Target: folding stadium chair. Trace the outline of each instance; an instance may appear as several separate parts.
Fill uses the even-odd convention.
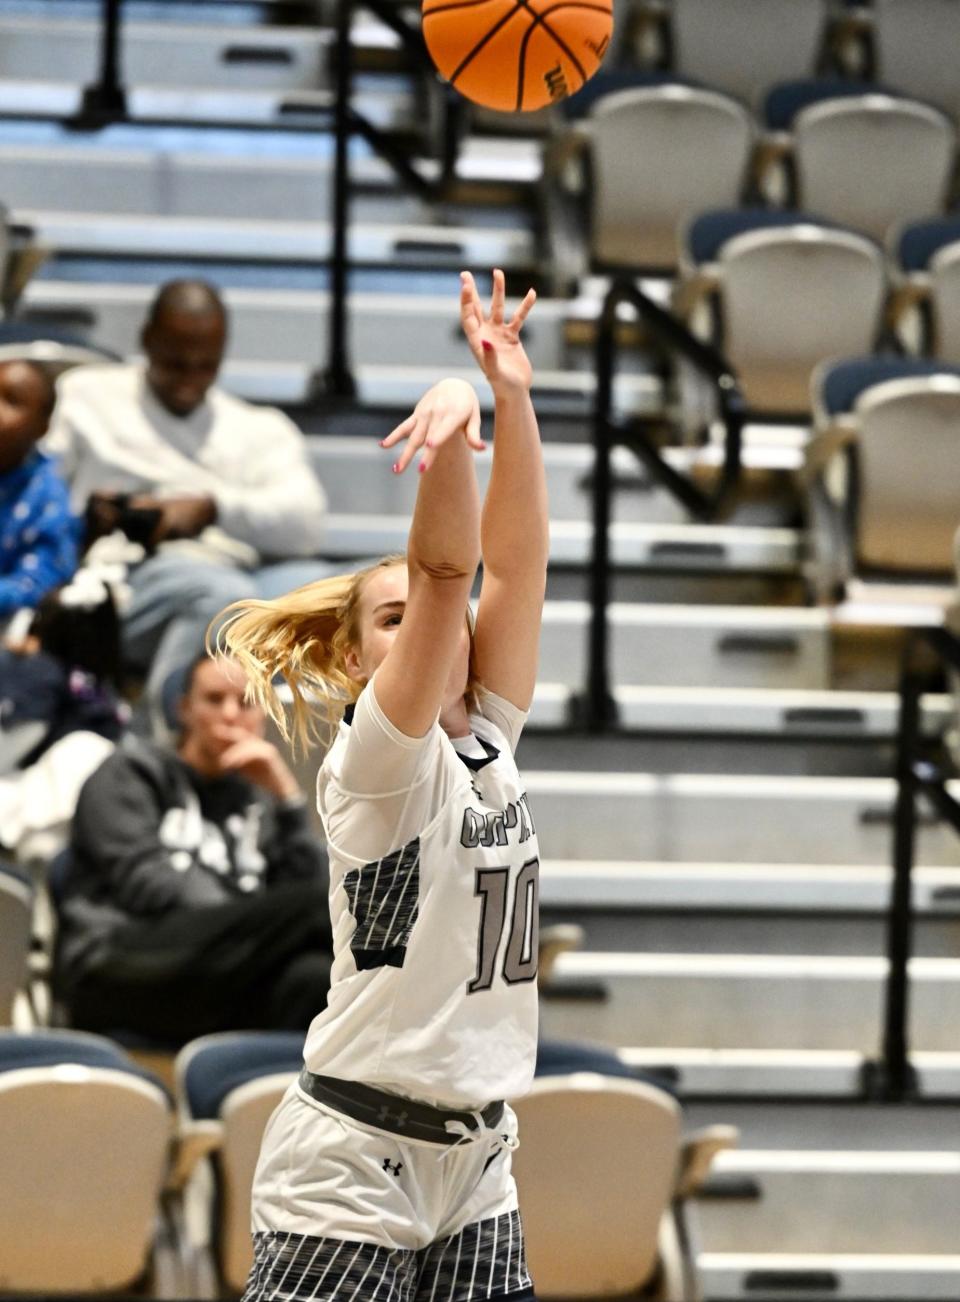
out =
[[[672,273],[678,261],[678,228],[704,209],[740,204],[747,182],[754,140],[753,120],[740,104],[724,95],[655,76],[603,74],[570,102],[570,111],[585,114],[554,137],[545,150],[543,194],[547,229],[552,243],[550,263],[566,289],[592,266]]]
[[[768,87],[780,81],[815,75],[827,28],[828,6],[826,0],[706,0],[671,0],[669,11],[673,71],[680,75],[713,87],[753,106]]]
[[[848,596],[850,581],[876,579],[949,584],[953,575],[953,541],[960,519],[960,367],[914,358],[870,357],[819,367],[813,379],[815,434],[806,451],[806,475],[810,504],[812,557],[809,575],[814,592],[822,602]]]
[[[0,362],[15,360],[28,360],[40,365],[55,378],[62,372],[75,366],[122,360],[114,353],[91,343],[78,334],[39,322],[15,320],[0,322]]]
[[[891,242],[892,250],[903,276],[891,297],[889,312],[892,327],[900,334],[910,334],[917,352],[960,364],[960,217],[946,217],[912,223],[899,231]]]
[[[160,1086],[138,1071],[117,1046],[100,1037],[63,1031],[21,1033],[0,1031],[0,1169],[3,1173],[3,1214],[0,1218],[0,1291],[13,1294],[42,1293],[99,1294],[145,1286],[157,1297],[184,1296],[186,1274],[171,1225],[160,1206],[165,1185],[170,1178],[174,1119],[171,1101]]]
[[[250,1226],[250,1192],[265,1123],[302,1066],[303,1034],[282,1032],[240,1032],[206,1036],[189,1043],[178,1055],[176,1065],[176,1087],[180,1116],[193,1127],[206,1128],[211,1151],[216,1150],[214,1173],[217,1195],[208,1201],[207,1216],[211,1223],[209,1236],[214,1250],[215,1264],[206,1256],[198,1266],[206,1278],[200,1282],[216,1297],[218,1289],[238,1293],[243,1290],[252,1261]]]
[[[33,891],[27,879],[0,859],[0,1026],[11,1026],[15,997],[27,987],[33,898]]]
[[[955,161],[956,135],[954,125],[940,110],[863,83],[825,79],[784,83],[770,90],[764,104],[767,130],[778,134],[768,140],[764,162],[787,163],[793,182],[789,203],[882,240],[891,226],[945,209]]]
[[[960,113],[960,82],[957,77],[957,54],[960,49],[960,10],[954,0],[873,0],[872,9],[873,43],[877,78],[896,90],[937,105],[955,117]]]
[[[711,338],[734,367],[747,403],[755,415],[805,417],[809,410],[811,370],[824,359],[873,351],[879,335],[886,292],[886,276],[881,251],[871,240],[798,212],[740,211],[704,213],[689,226],[686,239],[686,265],[673,302],[678,314],[689,319],[708,306]]]
[[[535,1079],[531,1092],[513,1105],[518,1115],[521,1141],[513,1160],[523,1216],[528,1262],[541,1298],[604,1298],[642,1295],[661,1302],[693,1302],[698,1296],[695,1257],[685,1204],[703,1184],[715,1153],[735,1145],[738,1133],[731,1127],[715,1127],[683,1139],[679,1105],[663,1091],[645,1084],[588,1073]]]

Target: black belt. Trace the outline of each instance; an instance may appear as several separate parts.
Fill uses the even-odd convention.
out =
[[[454,1144],[463,1138],[463,1134],[451,1134],[446,1128],[446,1122],[462,1123],[470,1132],[478,1133],[476,1114],[437,1108],[356,1082],[316,1075],[303,1068],[299,1078],[299,1087],[313,1099],[364,1124],[411,1139],[443,1144]],[[496,1128],[504,1114],[504,1102],[496,1101],[486,1106],[479,1114],[485,1127]]]

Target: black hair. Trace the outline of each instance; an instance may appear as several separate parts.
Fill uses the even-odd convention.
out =
[[[108,683],[119,690],[122,672],[121,666],[120,623],[113,595],[107,586],[99,603],[84,606],[61,603],[62,588],[56,588],[47,593],[39,604],[29,630],[40,641],[41,648],[69,668],[81,669],[101,682]]]

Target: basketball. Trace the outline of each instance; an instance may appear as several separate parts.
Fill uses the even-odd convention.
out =
[[[612,0],[586,0],[566,3],[555,0],[424,0],[422,8],[424,37],[431,57],[441,75],[465,97],[484,107],[507,112],[535,111],[575,93],[598,69],[612,37]]]

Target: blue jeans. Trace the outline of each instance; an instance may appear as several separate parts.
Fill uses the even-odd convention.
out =
[[[182,673],[203,649],[206,630],[211,620],[230,603],[252,597],[268,600],[309,582],[357,568],[353,563],[310,559],[282,561],[249,572],[230,565],[195,561],[181,556],[160,554],[146,559],[129,576],[133,599],[123,621],[123,650],[129,664],[147,670],[146,705],[153,714],[161,714],[171,727],[174,721],[170,714],[180,690]]]

